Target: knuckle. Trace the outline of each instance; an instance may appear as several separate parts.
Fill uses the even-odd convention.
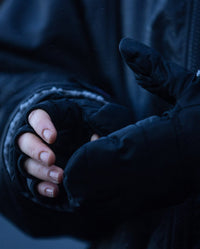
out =
[[[31,125],[31,121],[32,122],[37,111],[38,110],[34,110],[29,114],[28,119],[28,121]]]
[[[32,134],[28,132],[21,134],[18,139],[18,141],[17,141],[19,146],[22,147],[28,148],[27,147],[29,146],[29,142],[31,141],[33,134]]]
[[[18,138],[17,142],[20,148],[21,147],[22,147],[24,143],[26,137],[26,133],[23,134],[18,137]]]

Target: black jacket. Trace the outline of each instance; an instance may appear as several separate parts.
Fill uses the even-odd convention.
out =
[[[123,36],[129,35],[155,48],[166,58],[195,71],[199,67],[199,63],[195,44],[199,42],[198,35],[194,28],[198,26],[198,5],[197,1],[120,1],[80,1],[50,1],[46,2],[36,1],[27,2],[22,0],[17,1],[9,0],[2,3],[0,11],[0,66],[1,76],[0,108],[1,152],[3,147],[8,128],[13,117],[13,109],[39,89],[48,86],[63,85],[68,88],[67,82],[70,77],[78,79],[82,82],[88,82],[83,86],[91,91],[90,85],[99,87],[111,95],[113,99],[131,107],[135,121],[153,114],[160,114],[169,107],[167,103],[139,88],[134,81],[133,75],[124,68],[118,49],[119,42]],[[1,193],[1,212],[26,232],[36,236],[65,234],[90,239],[109,231],[113,224],[105,226],[100,217],[96,217],[97,220],[87,218],[75,213],[63,213],[43,207],[23,197],[15,188],[5,166],[4,157],[1,156],[1,174],[0,189],[4,189]],[[177,208],[173,207],[164,212],[164,216],[169,215],[171,222],[176,211],[181,217],[182,206]],[[157,217],[154,231],[160,227],[163,220]],[[156,235],[157,240],[163,236],[167,236],[165,231],[169,231],[166,227],[162,231],[160,237]],[[150,225],[150,235],[154,236]],[[184,218],[187,212],[183,209]],[[92,91],[100,92],[92,87]],[[129,94],[129,100],[125,97]],[[182,205],[188,206],[188,202]],[[166,239],[170,241],[170,235]],[[149,220],[147,217],[144,223]]]

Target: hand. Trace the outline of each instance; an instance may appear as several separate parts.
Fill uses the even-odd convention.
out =
[[[30,158],[25,161],[24,166],[27,173],[43,181],[37,185],[37,189],[39,194],[48,197],[55,197],[59,194],[59,189],[57,184],[61,183],[63,178],[63,170],[59,167],[54,165],[55,161],[55,153],[44,143],[50,144],[54,143],[56,139],[57,133],[56,129],[49,116],[46,112],[40,109],[38,109],[31,112],[28,118],[29,123],[36,133],[41,139],[31,133],[25,133],[19,137],[18,142],[19,148]],[[100,137],[96,134],[93,134],[90,141],[95,141]]]
[[[155,51],[150,48],[131,39],[127,39],[122,42],[120,46],[121,52],[127,63],[135,73],[138,83],[143,87],[153,93],[161,97],[173,105],[173,108],[161,116],[153,116],[121,129],[108,135],[92,143],[88,143],[84,145],[72,155],[66,166],[64,174],[63,184],[70,199],[71,208],[78,208],[90,214],[100,212],[113,217],[115,213],[117,218],[132,214],[151,208],[161,208],[176,204],[185,200],[189,194],[199,191],[199,171],[198,166],[200,162],[199,152],[200,142],[200,130],[199,126],[200,120],[200,78],[196,78],[195,74],[182,68],[175,64],[167,62]]]
[[[112,103],[103,104],[99,102],[84,99],[84,101],[77,99],[71,101],[64,97],[63,98],[47,100],[41,102],[34,106],[34,110],[28,117],[29,126],[25,125],[22,128],[23,135],[19,129],[18,145],[21,151],[30,158],[23,163],[23,159],[20,161],[18,156],[18,168],[22,174],[24,170],[30,175],[38,179],[43,181],[39,184],[34,181],[28,181],[32,184],[27,185],[34,196],[35,189],[41,195],[49,197],[55,197],[58,195],[59,189],[57,184],[62,182],[63,174],[63,170],[66,166],[69,159],[76,150],[84,144],[99,138],[94,133],[102,135],[108,134],[113,131],[130,124],[132,117],[128,109],[122,106]],[[30,126],[32,127],[36,134],[27,133],[26,127]],[[57,175],[56,179],[51,177],[50,173],[54,173],[53,176]],[[109,117],[111,112],[115,117],[115,119]]]
[[[54,143],[57,136],[57,132],[54,125],[51,120],[48,114],[44,110],[38,109],[31,112],[28,118],[29,123],[39,137],[31,133],[25,133],[20,136],[18,140],[18,144],[21,151],[25,153],[29,158],[25,161],[24,166],[28,174],[42,180],[37,187],[38,193],[44,196],[49,197],[55,197],[59,194],[59,189],[58,184],[62,182],[63,176],[63,169],[59,168],[58,166],[54,165],[56,157],[54,153],[45,143],[50,144]]]

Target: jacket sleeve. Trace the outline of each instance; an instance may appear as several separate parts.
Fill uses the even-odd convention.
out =
[[[63,168],[65,167],[67,159],[74,150],[70,153],[67,144],[72,147],[70,140],[72,129],[78,126],[78,131],[84,130],[84,123],[90,126],[89,130],[98,132],[101,136],[123,127],[132,122],[131,116],[128,110],[124,107],[108,102],[108,97],[99,94],[96,88],[92,91],[92,87],[84,83],[73,80],[67,79],[67,76],[60,73],[45,72],[35,74],[31,73],[27,74],[9,74],[4,76],[4,81],[19,88],[13,90],[12,98],[8,98],[11,93],[10,91],[5,92],[6,96],[1,97],[8,101],[0,110],[2,118],[1,129],[3,132],[1,137],[0,178],[0,189],[2,190],[0,196],[1,203],[0,208],[1,213],[8,218],[24,231],[34,236],[52,236],[65,234],[85,239],[92,239],[96,237],[100,234],[98,231],[102,230],[101,225],[105,225],[99,217],[92,219],[82,216],[78,213],[73,213],[70,209],[65,206],[68,202],[66,193],[62,194],[61,203],[56,200],[48,201],[31,194],[31,193],[26,187],[26,178],[18,172],[17,164],[20,153],[16,151],[14,141],[20,129],[27,125],[26,120],[27,113],[36,108],[41,108],[47,111],[55,122],[56,127],[61,134],[60,139],[58,139],[57,144],[53,149],[60,160],[63,156],[64,160]],[[99,225],[99,229],[95,230],[92,229],[96,221]],[[111,111],[117,118],[109,117]],[[87,141],[80,141],[80,137],[77,138],[78,143]],[[75,149],[81,145],[74,144]],[[63,135],[66,134],[66,145]],[[64,210],[62,205],[60,208],[60,203],[64,205]],[[77,118],[72,119],[73,115]],[[66,132],[63,132],[63,127]]]
[[[0,144],[1,148],[0,165],[0,209],[2,213],[24,231],[34,236],[58,235],[65,234],[86,238],[98,235],[98,231],[92,228],[88,230],[89,224],[95,224],[95,221],[70,213],[64,213],[46,208],[20,194],[13,181],[17,178],[11,166],[7,163],[12,156],[9,152],[10,142],[13,138],[15,132],[22,122],[21,118],[31,106],[39,102],[41,99],[51,95],[63,93],[69,90],[75,90],[79,92],[84,89],[99,95],[103,95],[98,90],[86,84],[80,84],[71,79],[75,76],[82,79],[81,82],[89,81],[98,86],[103,87],[105,91],[111,91],[109,86],[101,83],[105,82],[105,76],[102,80],[102,74],[93,48],[94,42],[90,36],[90,32],[88,29],[88,22],[82,14],[82,6],[73,1],[57,1],[51,0],[47,2],[42,2],[39,0],[27,2],[22,0],[17,1],[11,0],[1,2],[0,11]],[[67,26],[63,31],[63,24]]]
[[[21,194],[16,186],[16,181],[17,177],[14,173],[15,170],[13,168],[15,164],[12,165],[4,163],[13,155],[8,153],[8,148],[12,139],[20,125],[20,122],[25,118],[22,118],[25,112],[36,102],[42,97],[49,95],[55,94],[61,91],[73,90],[82,91],[83,88],[68,84],[66,80],[67,76],[51,72],[37,73],[10,73],[1,73],[0,78],[1,85],[0,108],[0,122],[1,138],[0,143],[1,145],[0,167],[0,212],[25,232],[33,236],[53,236],[65,234],[85,238],[89,236],[90,232],[85,234],[82,224],[86,222],[83,217],[69,213],[64,214],[54,210],[50,210],[35,203]]]

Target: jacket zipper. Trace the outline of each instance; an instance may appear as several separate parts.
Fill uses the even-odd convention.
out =
[[[200,1],[198,0],[195,0],[191,1],[191,8],[189,12],[189,19],[187,20],[190,20],[189,27],[189,29],[188,36],[185,38],[188,39],[188,54],[186,60],[187,60],[186,64],[188,69],[194,72],[196,72],[199,68],[200,70]]]

